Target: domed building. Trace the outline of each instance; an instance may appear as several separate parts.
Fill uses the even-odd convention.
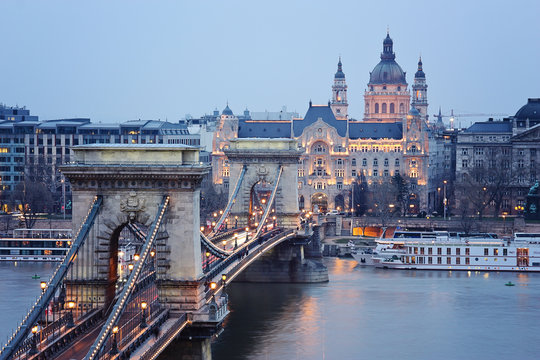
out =
[[[370,73],[370,78],[367,89],[364,94],[365,106],[364,121],[388,122],[393,122],[400,121],[409,113],[410,93],[407,87],[406,74],[395,60],[396,57],[393,51],[393,42],[388,33],[383,42],[383,51],[380,57],[380,61]]]

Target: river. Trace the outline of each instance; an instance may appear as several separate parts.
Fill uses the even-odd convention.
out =
[[[225,324],[225,331],[212,343],[213,360],[307,359],[540,359],[540,274],[518,273],[384,270],[358,266],[354,260],[329,258],[324,261],[329,268],[330,282],[322,284],[258,284],[236,283],[229,286],[230,314]],[[39,281],[31,278],[35,272],[45,277],[53,272],[52,264],[17,264],[0,263],[0,339],[6,338],[39,293]],[[517,285],[510,287],[503,285],[510,280]],[[162,356],[159,360],[174,360]]]

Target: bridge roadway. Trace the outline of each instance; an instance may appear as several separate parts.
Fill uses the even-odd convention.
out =
[[[217,286],[215,290],[208,289],[206,296],[206,303],[201,312],[208,312],[208,306],[211,302],[216,301],[218,308],[224,307],[224,311],[221,311],[222,317],[216,319],[216,323],[221,323],[228,313],[226,300],[218,296],[224,290],[226,285],[242,272],[249,265],[267,251],[285,241],[296,237],[296,232],[292,230],[274,229],[274,230],[260,235],[259,238],[246,242],[245,234],[238,234],[243,241],[241,244],[237,237],[237,247],[234,251],[234,235],[227,237],[226,250],[230,249],[232,253],[228,258],[215,261],[210,265],[211,267],[207,274],[207,283],[214,282]],[[138,349],[131,353],[130,359],[152,360],[157,358],[160,353],[176,338],[181,331],[188,323],[196,326],[197,320],[212,320],[205,316],[201,317],[196,314],[190,314],[186,322],[178,321],[183,318],[171,318],[165,321],[161,327],[159,338],[150,337],[143,341]],[[226,276],[226,280],[221,279],[224,273]],[[174,329],[179,325],[183,327],[180,329]]]

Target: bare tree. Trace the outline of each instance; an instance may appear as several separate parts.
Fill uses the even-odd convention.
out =
[[[386,226],[390,218],[394,215],[395,209],[395,203],[397,194],[395,186],[389,181],[380,181],[382,182],[372,184],[373,209],[372,210],[375,216],[379,217],[381,222],[382,226]]]
[[[13,193],[13,202],[20,204],[21,212],[23,216],[26,228],[32,228],[35,224],[39,213],[49,213],[53,205],[52,195],[50,190],[47,186],[40,182],[34,182],[27,179],[17,184]]]

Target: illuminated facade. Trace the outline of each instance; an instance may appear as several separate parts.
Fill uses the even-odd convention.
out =
[[[222,151],[228,144],[228,139],[257,137],[268,138],[295,138],[303,151],[298,168],[298,183],[299,203],[301,208],[325,211],[332,209],[349,210],[353,182],[361,180],[371,184],[388,180],[397,173],[410,179],[412,212],[427,210],[427,200],[429,133],[426,122],[427,108],[427,87],[421,66],[415,77],[415,85],[422,84],[422,102],[419,110],[410,107],[411,98],[406,80],[406,74],[395,60],[392,40],[388,34],[383,43],[383,51],[380,61],[371,73],[364,96],[365,108],[364,120],[356,120],[349,117],[346,79],[340,58],[332,87],[332,100],[326,105],[315,105],[310,102],[304,118],[265,120],[238,119],[233,116],[223,118],[214,138],[213,157],[214,183],[228,187],[228,162]]]

